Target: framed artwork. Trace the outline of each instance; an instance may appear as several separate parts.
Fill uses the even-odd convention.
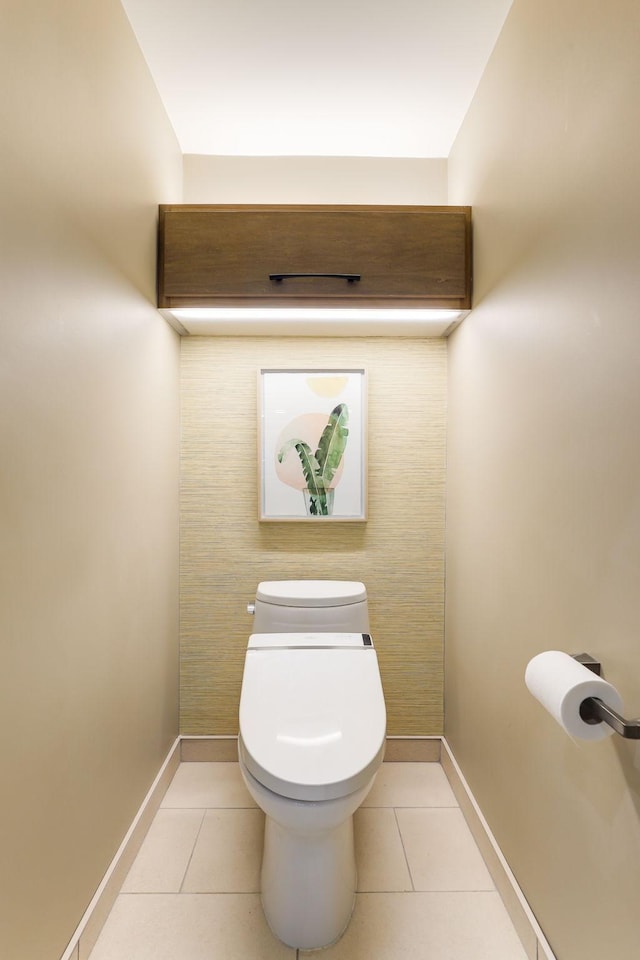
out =
[[[258,376],[259,466],[259,521],[297,521],[323,523],[334,521],[366,521],[367,415],[367,378],[365,369],[310,369],[261,369]]]

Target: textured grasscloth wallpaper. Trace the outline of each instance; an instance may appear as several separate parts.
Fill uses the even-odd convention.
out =
[[[446,411],[446,341],[416,339],[184,338],[182,342],[181,556],[181,733],[198,735],[235,735],[238,727],[237,717],[245,646],[253,622],[246,609],[260,580],[318,578],[363,580],[368,590],[372,633],[379,657],[387,707],[389,736],[434,735],[442,733],[443,695],[444,507]],[[364,523],[258,523],[257,496],[257,370],[261,367],[365,366],[368,372],[368,521]]]

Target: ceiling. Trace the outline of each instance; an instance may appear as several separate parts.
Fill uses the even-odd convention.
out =
[[[224,156],[308,156],[442,158],[447,157],[513,0],[326,0],[318,5],[292,0],[121,0],[151,71],[183,152]]]

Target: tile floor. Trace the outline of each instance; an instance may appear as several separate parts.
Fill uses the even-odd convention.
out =
[[[311,953],[286,947],[271,934],[263,915],[258,892],[263,816],[244,787],[237,764],[192,762],[180,765],[94,948],[89,960],[302,960]],[[527,960],[522,947],[465,822],[439,763],[384,763],[368,798],[355,816],[356,853],[359,873],[356,905],[350,926],[337,943],[317,955],[329,960]]]

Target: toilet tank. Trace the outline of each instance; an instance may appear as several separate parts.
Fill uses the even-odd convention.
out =
[[[300,581],[271,581],[259,583],[255,603],[255,617],[251,633],[325,632],[370,633],[367,598],[364,584],[360,582],[327,580],[304,580]]]

